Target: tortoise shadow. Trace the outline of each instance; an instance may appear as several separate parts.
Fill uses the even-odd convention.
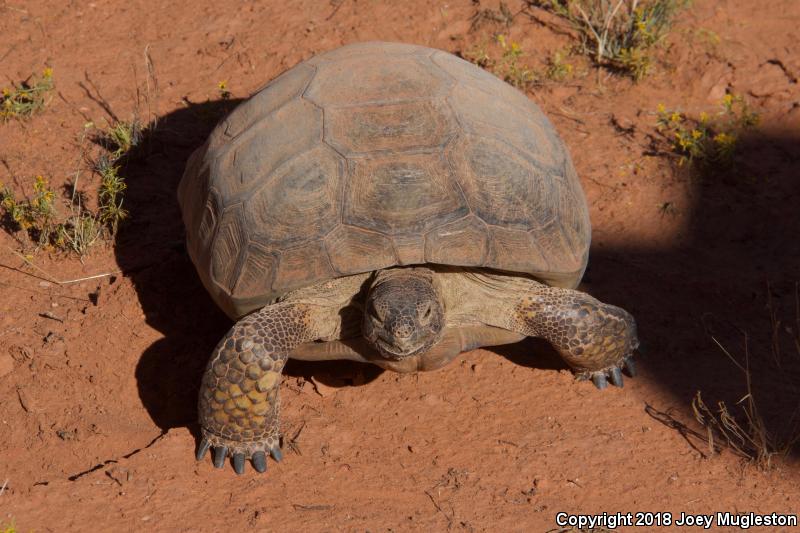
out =
[[[223,100],[189,104],[155,120],[144,129],[140,142],[121,160],[120,173],[127,185],[125,204],[130,216],[117,235],[115,251],[120,268],[132,279],[148,324],[165,335],[144,351],[135,370],[140,399],[153,421],[162,429],[187,426],[196,432],[196,402],[200,381],[208,356],[229,327],[230,321],[214,303],[203,288],[184,246],[185,234],[176,197],[177,186],[189,155],[204,142],[213,127],[240,100]]]
[[[800,140],[795,133],[770,133],[744,139],[738,148],[743,177],[708,176],[695,182],[690,223],[680,246],[666,250],[643,247],[592,247],[588,291],[602,300],[625,307],[636,316],[647,357],[643,358],[644,376],[667,390],[691,419],[690,400],[699,389],[710,403],[720,398],[733,403],[742,396],[744,381],[741,371],[726,358],[710,336],[740,356],[741,336],[736,327],[750,330],[752,393],[759,399],[766,423],[777,432],[795,412],[800,356],[784,359],[776,371],[768,349],[772,330],[763,313],[766,303],[765,280],[772,280],[772,298],[781,308],[790,308],[793,283],[800,278],[800,241],[786,236],[800,234],[800,222],[794,205],[800,198],[800,165],[795,154],[800,153]],[[183,245],[185,236],[176,197],[177,186],[190,153],[200,146],[218,120],[240,100],[221,100],[187,105],[159,118],[144,131],[142,142],[122,161],[121,173],[128,185],[126,200],[131,220],[119,231],[115,249],[120,267],[133,280],[148,324],[165,335],[144,351],[135,371],[140,397],[151,418],[160,428],[189,427],[196,433],[196,401],[199,385],[208,356],[231,324],[204,290]],[[352,362],[289,362],[284,373],[291,377],[318,380],[332,387],[357,385],[376,379],[383,371],[375,366]],[[520,343],[489,349],[517,364],[543,369],[562,369],[567,367],[544,341],[527,340]],[[771,181],[748,182],[748,175]]]

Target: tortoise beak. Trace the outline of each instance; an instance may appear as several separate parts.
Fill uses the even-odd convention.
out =
[[[398,339],[395,343],[391,343],[378,336],[374,343],[380,353],[385,357],[394,360],[398,360],[417,355],[423,350],[424,346],[410,341],[412,340],[402,340]]]

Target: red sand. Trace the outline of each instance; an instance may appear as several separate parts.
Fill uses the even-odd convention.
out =
[[[698,1],[677,20],[652,74],[638,84],[570,58],[585,75],[532,88],[528,94],[551,118],[571,150],[591,206],[594,242],[585,289],[603,300],[625,307],[637,317],[646,354],[639,362],[641,376],[604,392],[574,380],[563,364],[531,340],[505,350],[469,352],[440,372],[403,376],[349,363],[290,364],[282,386],[284,430],[303,455],[290,453],[266,475],[214,470],[209,461],[195,463],[195,401],[199,378],[212,347],[231,324],[206,296],[184,252],[175,189],[188,153],[202,141],[224,104],[186,105],[218,99],[217,83],[225,79],[235,99],[244,97],[288,67],[321,51],[359,40],[396,40],[463,52],[500,30],[522,45],[525,64],[543,70],[547,57],[575,42],[553,16],[510,0],[515,19],[508,29],[493,21],[471,28],[472,14],[498,3],[345,0],[336,2],[160,2],[102,0],[76,3],[10,1],[0,4],[0,61],[4,85],[52,65],[58,91],[45,111],[28,121],[0,124],[0,180],[18,193],[30,192],[31,177],[42,174],[60,188],[100,149],[80,139],[88,120],[102,126],[116,116],[160,117],[159,127],[142,155],[123,169],[129,188],[126,203],[133,217],[112,246],[97,248],[82,261],[40,250],[32,262],[60,281],[121,269],[115,276],[61,286],[47,281],[12,252],[22,247],[8,232],[0,235],[0,523],[15,521],[18,531],[129,531],[310,530],[383,531],[438,530],[545,531],[556,527],[556,513],[719,512],[797,513],[800,477],[792,454],[764,472],[727,451],[708,457],[708,444],[660,422],[646,406],[702,431],[692,418],[691,399],[699,389],[710,406],[723,399],[731,405],[745,394],[744,376],[711,339],[715,338],[743,362],[741,329],[748,332],[753,391],[770,430],[780,434],[797,408],[798,358],[786,354],[778,371],[773,359],[766,282],[771,282],[771,303],[783,321],[776,334],[785,341],[794,331],[794,283],[800,279],[799,91],[800,63],[796,35],[800,6],[797,2]],[[715,109],[726,90],[745,95],[762,118],[758,132],[738,146],[738,174],[700,178],[672,165],[654,128],[658,103],[694,114]],[[88,192],[97,189],[97,177],[83,169],[78,181]],[[618,529],[693,531],[673,526]],[[145,56],[151,57],[154,77],[149,77]]]

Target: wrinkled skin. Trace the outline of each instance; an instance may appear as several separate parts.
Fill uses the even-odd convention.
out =
[[[363,337],[382,355],[388,359],[397,360],[417,355],[431,348],[441,338],[445,320],[443,306],[433,284],[431,272],[424,269],[405,270],[401,269],[380,272],[372,285],[366,301],[362,330]]]

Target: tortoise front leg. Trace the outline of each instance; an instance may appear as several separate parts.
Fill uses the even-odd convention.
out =
[[[267,454],[271,454],[278,462],[281,458],[279,439],[279,386],[283,367],[290,351],[300,344],[319,338],[325,309],[316,306],[296,303],[285,303],[268,306],[239,320],[218,344],[208,364],[202,381],[198,407],[202,438],[197,454],[198,461],[204,457],[209,448],[214,447],[214,466],[221,469],[227,456],[232,456],[235,471],[239,474],[243,473],[245,460],[249,458],[257,471],[265,472]]]
[[[591,379],[598,388],[605,388],[608,378],[615,385],[621,387],[623,383],[621,369],[626,368],[632,377],[635,373],[631,353],[639,346],[635,320],[628,312],[618,307],[603,303],[584,292],[538,285],[529,292],[521,296],[507,317],[507,328],[530,336],[543,338],[551,343],[575,372],[579,379]]]

